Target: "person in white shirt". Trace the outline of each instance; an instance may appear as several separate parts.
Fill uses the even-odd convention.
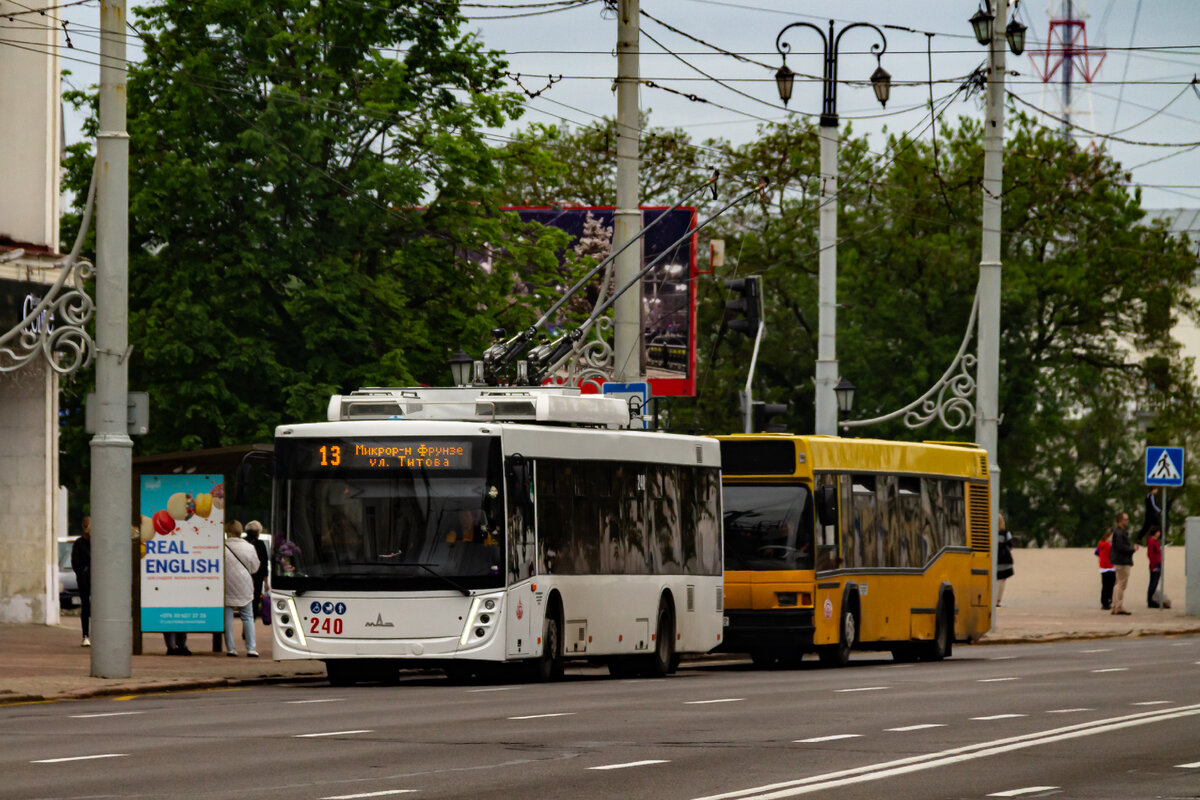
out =
[[[249,657],[257,658],[255,621],[253,611],[254,585],[252,576],[258,570],[260,562],[254,547],[242,537],[242,525],[234,521],[226,525],[225,536],[225,616],[224,634],[228,657],[237,657],[233,630],[235,609],[242,620],[244,639]]]

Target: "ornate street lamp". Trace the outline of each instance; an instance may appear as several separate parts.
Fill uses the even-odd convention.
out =
[[[984,45],[988,45],[992,38],[992,24],[994,20],[994,15],[980,7],[977,11],[970,19],[974,34],[979,44]]]
[[[449,361],[453,384],[457,387],[461,387],[469,385],[471,380],[471,370],[473,363],[472,358],[460,348],[457,352],[450,357]]]
[[[881,57],[887,47],[886,37],[877,25],[861,22],[847,24],[835,35],[835,22],[830,20],[827,34],[819,27],[809,22],[794,22],[782,28],[777,36],[776,47],[784,62],[775,75],[780,98],[786,106],[791,98],[795,75],[785,62],[791,47],[783,38],[793,28],[806,27],[815,31],[822,39],[824,56],[823,97],[819,128],[820,142],[819,254],[818,351],[815,396],[816,415],[815,433],[825,435],[837,435],[838,414],[834,391],[838,376],[836,353],[836,277],[838,162],[838,120],[836,107],[838,50],[841,38],[849,30],[860,27],[871,28],[882,40],[870,47],[877,60],[877,68],[869,78],[876,97],[885,108],[890,94],[891,76],[881,67]]]
[[[856,388],[854,384],[847,379],[843,377],[834,388],[839,412],[844,415],[850,413],[853,407],[854,396]]]
[[[1025,37],[1027,26],[1012,18],[1006,27],[1006,38],[1010,48],[1014,55],[1021,55],[1025,47]]]

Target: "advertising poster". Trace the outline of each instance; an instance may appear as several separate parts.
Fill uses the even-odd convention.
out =
[[[222,475],[142,475],[141,480],[141,631],[146,632],[185,632],[222,631],[224,623],[223,543],[224,539],[224,479]]]
[[[661,255],[670,251],[642,280],[641,298],[644,347],[642,372],[652,387],[652,396],[694,396],[696,391],[696,329],[697,235],[686,236],[697,222],[696,208],[684,207],[674,211],[646,233],[641,246],[643,264],[649,264]],[[609,241],[589,253],[599,260],[609,254],[615,209],[608,207],[567,207],[563,208],[512,208],[522,219],[560,228],[572,236],[576,249],[589,234],[589,229],[598,223]],[[645,229],[668,213],[671,209],[642,207],[642,224]],[[682,237],[683,242],[672,247]]]

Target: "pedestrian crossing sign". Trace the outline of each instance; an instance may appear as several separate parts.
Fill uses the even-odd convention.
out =
[[[1182,486],[1184,474],[1184,447],[1148,447],[1145,456],[1145,485],[1175,487]]]

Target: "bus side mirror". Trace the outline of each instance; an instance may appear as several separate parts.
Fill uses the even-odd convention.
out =
[[[835,486],[824,485],[819,488],[816,497],[816,504],[819,522],[824,526],[835,526],[837,521],[837,491]]]

